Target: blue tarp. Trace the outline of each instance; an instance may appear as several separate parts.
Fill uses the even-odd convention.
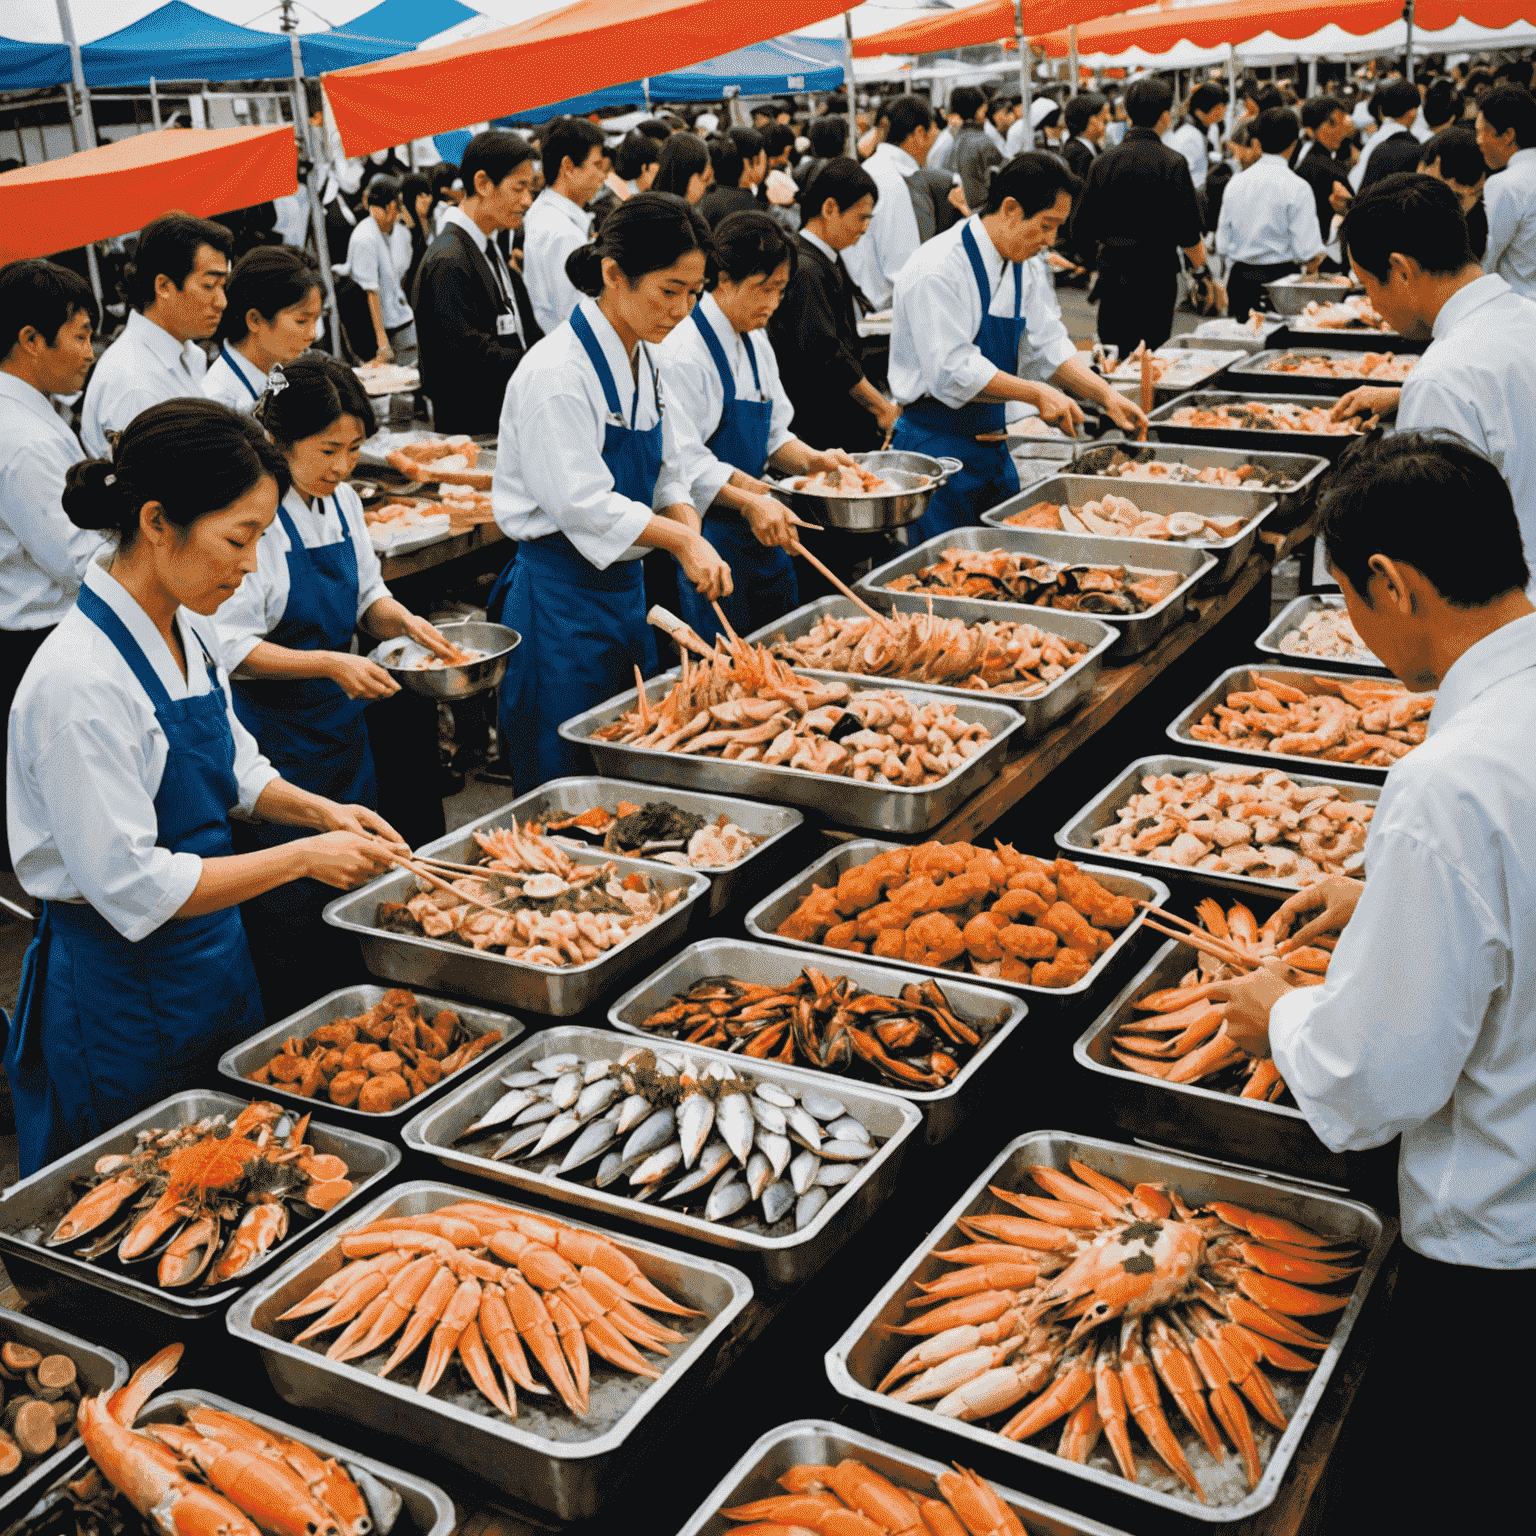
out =
[[[71,79],[72,71],[68,48],[63,44],[36,44],[0,37],[0,91],[15,91],[44,89],[60,85]]]
[[[328,36],[341,35],[364,39],[397,39],[414,46],[481,14],[456,0],[384,0],[380,4],[332,31]]]
[[[604,109],[638,108],[644,105],[645,97],[642,85],[638,82],[608,88],[494,120],[498,126],[514,126],[540,124],[561,116],[581,116]]]

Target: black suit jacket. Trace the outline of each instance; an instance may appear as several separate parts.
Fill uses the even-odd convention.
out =
[[[1361,191],[1389,175],[1401,172],[1412,172],[1417,169],[1419,154],[1422,147],[1410,131],[1394,135],[1371,153],[1361,180]]]
[[[449,223],[431,245],[421,263],[411,301],[416,321],[423,389],[433,403],[435,429],[443,433],[496,434],[506,386],[526,349],[517,337],[497,334],[497,319],[505,306],[488,257],[479,251],[467,231]],[[516,271],[508,269],[526,346],[542,339],[525,286]]]
[[[1079,136],[1075,136],[1061,147],[1060,154],[1075,175],[1082,179],[1086,179],[1089,169],[1097,157],[1090,145]]]
[[[1320,233],[1326,244],[1335,214],[1330,199],[1333,185],[1341,183],[1350,191],[1347,170],[1316,141],[1304,141],[1298,147],[1292,166],[1298,176],[1307,182],[1314,195]],[[1303,159],[1302,149],[1307,151]]]

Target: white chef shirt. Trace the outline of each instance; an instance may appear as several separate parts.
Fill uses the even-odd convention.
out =
[[[1503,171],[1488,178],[1483,195],[1489,230],[1488,241],[1482,264],[1486,272],[1496,273],[1527,299],[1536,299],[1536,147],[1516,151]]]
[[[158,928],[188,901],[201,875],[202,857],[157,846],[158,823],[154,804],[170,750],[149,698],[116,647],[97,625],[75,607],[39,649],[20,684],[9,721],[7,780],[9,844],[16,875],[29,895],[44,900],[86,901],[127,940],[137,943]],[[83,583],[106,602],[140,646],[173,701],[206,695],[210,690],[203,645],[218,660],[218,641],[212,622],[183,608],[176,615],[188,667],[185,679],[150,617],[106,569],[110,551],[88,564]],[[238,803],[230,809],[248,816],[265,787],[278,775],[232,710],[225,673],[218,673],[234,742]]]
[[[465,231],[489,263],[506,313],[511,313],[515,336],[526,345],[521,316],[500,248],[460,207],[449,207],[442,226],[454,225]]]
[[[545,186],[524,217],[524,277],[536,320],[547,337],[570,315],[581,296],[565,274],[566,257],[590,239],[592,217],[570,199]]]
[[[130,309],[124,329],[98,360],[85,392],[81,420],[81,439],[88,455],[102,459],[109,456],[105,432],[123,430],[144,409],[167,400],[184,397],[201,397],[208,361],[196,342],[179,343],[170,333],[138,311]]]
[[[1356,164],[1352,170],[1347,174],[1352,190],[1359,192],[1364,173],[1371,156],[1380,145],[1392,138],[1411,133],[1409,129],[1395,119],[1389,119],[1384,122],[1379,130],[1366,140]]]
[[[231,342],[221,343],[219,354],[209,367],[203,381],[203,392],[207,397],[243,414],[251,414],[267,385],[269,375],[255,366]]]
[[[634,542],[655,510],[691,502],[684,447],[677,426],[678,408],[668,403],[662,383],[663,463],[650,507],[619,493],[600,452],[610,415],[600,381],[574,328],[567,322],[530,348],[508,384],[501,412],[492,494],[496,523],[513,541],[531,540],[562,532],[591,564],[600,570],[619,560],[639,559],[648,551]],[[583,298],[579,303],[612,373],[624,426],[643,431],[656,425],[659,360],[653,347],[639,342],[639,391],[621,340],[593,298]]]
[[[665,397],[675,414],[693,505],[703,516],[737,467],[715,458],[706,443],[719,427],[726,399],[716,364],[692,317],[676,327],[659,348]],[[793,439],[789,426],[795,410],[782,386],[774,350],[764,329],[753,333],[751,341],[761,387],[755,385],[745,340],[721,311],[712,293],[705,293],[697,308],[718,339],[730,364],[737,400],[771,402],[768,457]],[[758,475],[764,466],[755,466],[746,472]]]
[[[984,312],[971,264],[962,242],[962,230],[970,228],[993,285],[987,313],[1012,319],[1014,298],[1013,267],[999,255],[978,213],[924,244],[903,270],[894,292],[889,378],[895,400],[904,406],[926,395],[955,410],[970,402],[998,370],[982,354],[975,341]],[[1062,321],[1052,279],[1041,257],[1023,263],[1021,315],[1028,324],[1020,345],[1016,377],[1046,381],[1077,352]]]
[[[1536,614],[1518,619],[1476,643],[1455,662],[1440,687],[1425,743],[1392,767],[1369,830],[1365,854],[1370,877],[1321,987],[1297,990],[1271,1009],[1270,1034],[1275,1064],[1316,1133],[1334,1151],[1370,1148],[1403,1134],[1398,1178],[1404,1239],[1414,1251],[1443,1262],[1492,1268],[1536,1267],[1536,931],[1536,857],[1530,811],[1536,793]]]
[[[61,497],[68,469],[85,457],[75,435],[52,408],[46,395],[13,375],[0,371],[0,513],[0,630],[38,630],[58,623],[71,607],[87,563],[103,541],[101,534],[75,527],[61,508]]]
[[[360,218],[349,239],[347,263],[347,272],[364,291],[379,294],[383,323],[387,333],[412,322],[412,312],[403,292],[392,249],[390,237],[386,237],[375,219],[369,215]]]
[[[1209,141],[1205,132],[1195,123],[1186,121],[1165,136],[1163,142],[1183,156],[1188,164],[1195,189],[1202,190],[1207,178],[1209,167]]]
[[[222,604],[213,617],[221,647],[219,658],[232,674],[258,642],[267,639],[284,616],[290,588],[287,556],[293,547],[280,518],[275,518],[259,539],[257,571],[246,575],[237,592]],[[299,491],[290,488],[283,502],[307,550],[351,540],[358,567],[358,597],[356,617],[359,622],[374,602],[390,595],[381,573],[380,559],[369,537],[360,497],[350,484],[343,484],[332,497],[318,498],[308,506]]]
[[[844,253],[844,262],[853,279],[878,312],[889,308],[895,279],[921,244],[918,224],[906,180],[919,169],[916,161],[907,153],[887,143],[881,143],[864,165],[880,190],[872,219],[866,233]]]
[[[1314,193],[1309,184],[1292,171],[1282,155],[1263,153],[1255,164],[1231,179],[1223,196],[1217,238],[1217,249],[1231,260],[1253,264],[1305,263],[1320,255],[1324,246],[1318,223]]]

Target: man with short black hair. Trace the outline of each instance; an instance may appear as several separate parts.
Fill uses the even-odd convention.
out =
[[[550,124],[545,131],[542,150],[542,167],[545,185],[525,217],[523,271],[537,323],[545,334],[551,334],[576,306],[580,295],[565,274],[565,259],[591,236],[591,218],[586,209],[601,187],[610,167],[604,134],[598,126],[582,118],[562,118]]]
[[[1340,148],[1353,132],[1353,125],[1344,104],[1333,96],[1316,96],[1306,99],[1301,108],[1302,139],[1291,162],[1291,168],[1312,190],[1320,233],[1327,244],[1335,214],[1346,205],[1351,192],[1348,180],[1349,168],[1338,156]]]
[[[973,209],[979,208],[986,200],[988,182],[993,169],[1002,163],[1003,157],[998,147],[985,131],[987,99],[979,87],[961,86],[950,95],[951,112],[959,115],[961,122],[955,133],[955,145],[952,160],[944,168],[954,170],[961,178],[962,189],[967,205]]]
[[[1223,119],[1228,99],[1225,90],[1215,83],[1207,82],[1197,87],[1190,96],[1185,120],[1169,133],[1164,142],[1183,155],[1190,168],[1192,180],[1197,192],[1203,192],[1209,167],[1210,142],[1208,137],[1209,129]]]
[[[1482,262],[1486,251],[1489,231],[1483,195],[1487,180],[1487,166],[1478,147],[1475,134],[1468,125],[1442,129],[1420,147],[1418,170],[1446,183],[1456,195],[1467,222],[1470,249],[1475,260]]]
[[[1067,139],[1059,152],[1070,168],[1080,179],[1086,178],[1089,169],[1101,150],[1110,118],[1110,106],[1106,97],[1096,91],[1085,91],[1068,99],[1063,109]]]
[[[1420,112],[1420,97],[1416,86],[1401,77],[1384,82],[1371,99],[1372,115],[1379,114],[1380,126],[1365,143],[1360,158],[1350,176],[1351,187],[1357,192],[1385,175],[1413,169],[1417,162],[1417,139],[1412,131]]]
[[[756,188],[767,176],[767,156],[764,137],[756,129],[732,128],[712,138],[708,145],[715,182],[699,202],[699,212],[712,229],[732,213],[757,210]]]
[[[934,135],[932,113],[926,102],[907,94],[892,101],[882,113],[888,124],[886,137],[863,164],[881,193],[869,231],[845,258],[849,272],[877,312],[889,309],[894,280],[922,242],[922,234],[908,179],[923,167]]]
[[[1536,98],[1527,90],[1514,84],[1495,87],[1479,100],[1476,127],[1478,146],[1490,170],[1499,173],[1490,177],[1483,193],[1490,233],[1483,263],[1527,298],[1536,299]]]
[[[1008,134],[1021,114],[1021,98],[1000,93],[988,102],[983,131],[1003,158],[1009,157]]]
[[[196,343],[213,335],[225,306],[224,287],[234,240],[223,224],[173,211],[153,220],[142,229],[132,259],[124,269],[123,290],[130,309],[124,329],[100,358],[90,378],[82,405],[81,436],[86,452],[95,457],[109,457],[107,431],[118,432],[149,406],[178,397],[202,398],[207,359]]]

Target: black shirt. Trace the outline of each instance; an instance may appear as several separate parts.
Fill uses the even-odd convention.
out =
[[[1073,247],[1087,255],[1096,251],[1099,264],[1128,261],[1159,264],[1172,272],[1178,269],[1178,249],[1193,247],[1201,242],[1201,210],[1185,157],[1164,144],[1152,129],[1131,127],[1121,144],[1099,155],[1090,169],[1069,230]]]
[[[1299,144],[1292,162],[1292,169],[1307,183],[1313,192],[1321,237],[1327,243],[1335,212],[1330,201],[1333,185],[1342,183],[1350,192],[1347,169],[1337,161],[1316,140],[1304,140]]]

